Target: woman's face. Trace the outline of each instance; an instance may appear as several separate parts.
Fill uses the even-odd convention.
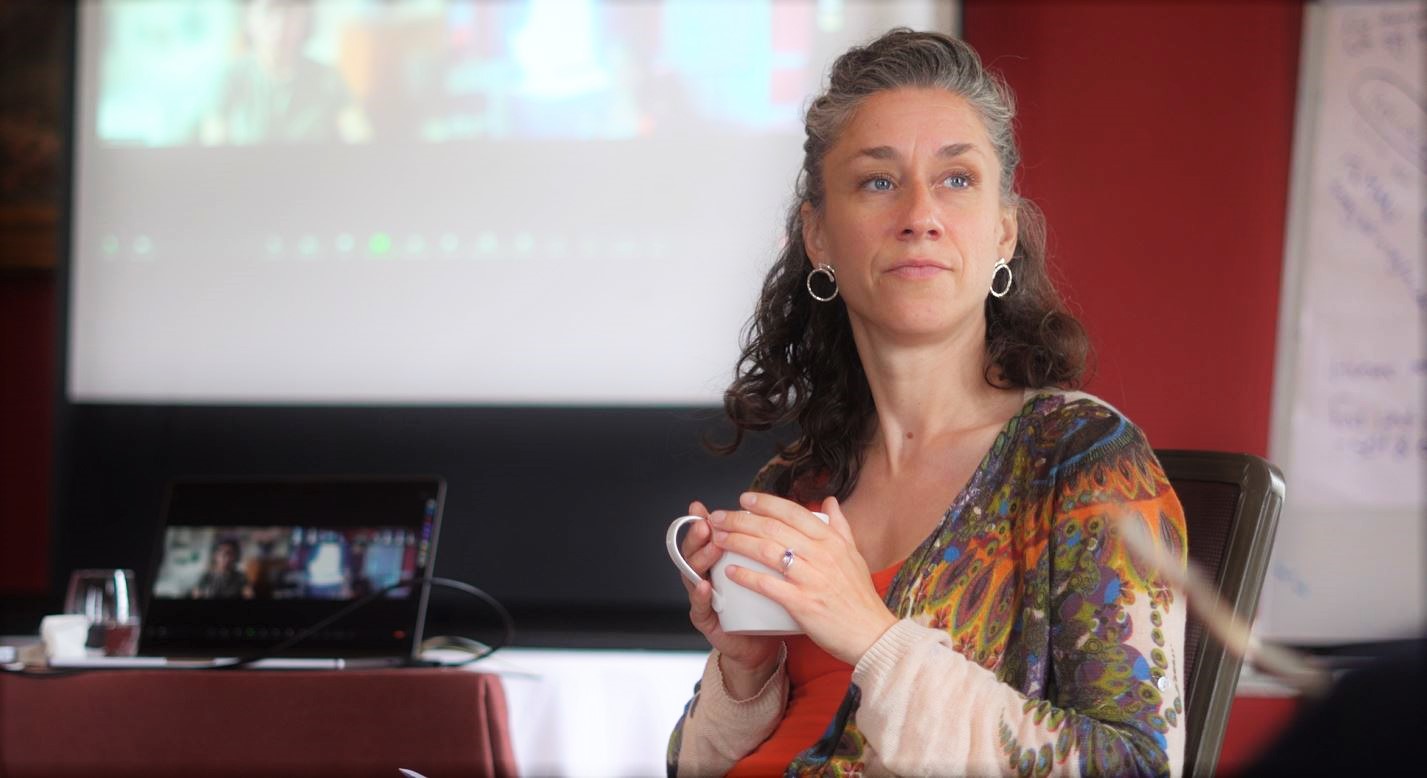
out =
[[[978,114],[962,97],[937,88],[902,88],[873,94],[860,106],[824,159],[824,202],[820,211],[804,204],[804,243],[812,262],[831,264],[854,325],[902,341],[937,340],[960,335],[984,338],[984,305],[998,257],[1011,258],[1016,232],[1014,209],[1003,207],[999,194],[1000,165]]]

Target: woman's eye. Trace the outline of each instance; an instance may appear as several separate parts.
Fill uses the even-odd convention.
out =
[[[891,191],[893,187],[893,182],[889,178],[882,176],[878,176],[867,179],[862,186],[867,190],[881,192]]]
[[[972,182],[970,176],[963,174],[951,174],[944,179],[944,183],[950,188],[955,189],[961,189],[968,188]]]

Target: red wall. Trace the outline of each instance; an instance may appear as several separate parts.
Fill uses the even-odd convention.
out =
[[[1044,208],[1050,228],[1052,259],[1069,283],[1063,287],[1091,333],[1098,352],[1098,370],[1088,388],[1139,422],[1156,447],[1228,449],[1266,455],[1301,18],[1299,1],[1131,2],[964,0],[964,35],[988,63],[1002,71],[1019,97],[1024,191]]]
[[[964,0],[964,35],[1008,79],[1020,98],[1025,189],[1047,212],[1054,260],[1098,348],[1098,372],[1088,387],[1140,423],[1155,446],[1230,449],[1266,454],[1301,13],[1299,1],[1185,2]],[[48,496],[52,442],[55,302],[52,278],[0,278],[0,594],[43,591],[48,579]]]

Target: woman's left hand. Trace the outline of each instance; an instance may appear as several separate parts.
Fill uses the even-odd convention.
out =
[[[807,509],[792,501],[767,494],[749,492],[739,498],[744,511],[717,511],[710,516],[716,545],[758,561],[780,571],[785,550],[793,550],[794,560],[781,578],[730,564],[727,572],[731,581],[763,594],[783,606],[816,644],[841,661],[854,665],[896,620],[875,590],[868,567],[858,551],[848,523],[835,497],[826,497],[821,507],[831,520],[825,525]]]

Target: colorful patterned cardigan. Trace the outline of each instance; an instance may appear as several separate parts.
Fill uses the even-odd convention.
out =
[[[885,599],[900,620],[859,660],[845,698],[822,738],[800,754],[787,769],[787,776],[879,774],[926,775],[1160,775],[1180,773],[1184,743],[1182,677],[1185,610],[1183,598],[1129,555],[1115,528],[1118,520],[1140,521],[1175,557],[1184,560],[1187,546],[1183,511],[1142,432],[1119,413],[1088,394],[1041,390],[1011,419],[935,531],[906,559]],[[782,665],[761,691],[750,700],[732,700],[723,687],[715,651],[669,742],[669,775],[720,775],[774,732],[788,698],[788,678]],[[788,469],[775,461],[760,474],[753,487],[807,503],[821,498],[817,490],[791,483]]]

